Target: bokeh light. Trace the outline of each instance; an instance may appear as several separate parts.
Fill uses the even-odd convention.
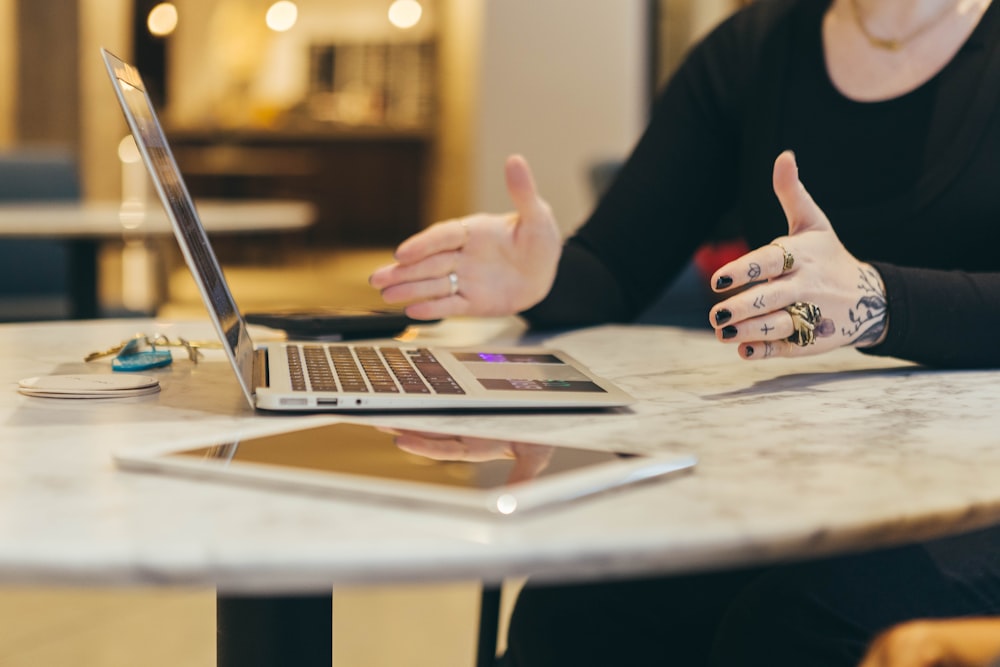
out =
[[[398,28],[405,29],[413,27],[420,21],[422,14],[422,7],[417,0],[395,0],[391,5],[388,12],[389,21]]]
[[[295,3],[288,0],[282,0],[273,4],[268,10],[266,16],[266,25],[272,30],[278,32],[284,32],[290,29],[296,24],[298,16],[298,9]]]
[[[151,34],[158,37],[163,37],[169,35],[176,29],[178,22],[178,11],[172,3],[164,2],[153,7],[147,18],[147,26]]]

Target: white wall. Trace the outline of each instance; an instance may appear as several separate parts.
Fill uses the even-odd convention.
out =
[[[597,160],[622,157],[628,153],[641,133],[646,117],[647,26],[644,0],[505,0],[486,3],[482,28],[481,67],[477,83],[479,98],[474,122],[473,165],[473,206],[475,210],[500,211],[510,210],[503,179],[503,161],[509,153],[522,153],[528,158],[543,196],[550,202],[563,230],[567,233],[581,223],[592,207],[593,199],[587,178],[587,167]]]

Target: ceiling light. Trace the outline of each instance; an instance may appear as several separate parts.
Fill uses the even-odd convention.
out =
[[[178,12],[176,8],[172,3],[166,2],[154,6],[147,16],[147,26],[151,34],[158,37],[163,37],[169,35],[176,29],[178,22]]]
[[[295,3],[288,0],[282,0],[273,4],[268,10],[266,16],[266,25],[272,30],[278,32],[284,32],[290,29],[296,24],[298,15],[298,9]]]
[[[398,28],[403,29],[407,29],[413,27],[419,22],[422,14],[422,7],[417,0],[395,0],[391,5],[388,12],[389,21]]]

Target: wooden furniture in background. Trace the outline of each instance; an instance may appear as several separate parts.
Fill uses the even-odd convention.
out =
[[[193,196],[214,198],[295,199],[308,201],[315,205],[317,213],[316,223],[309,233],[310,244],[328,247],[394,245],[423,227],[427,168],[430,139],[424,132],[353,129],[341,132],[171,132],[171,140],[176,158]]]

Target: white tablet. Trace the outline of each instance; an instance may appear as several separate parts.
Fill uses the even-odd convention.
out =
[[[227,442],[208,442],[200,446],[135,447],[115,453],[117,465],[127,469],[173,473],[301,491],[348,494],[449,506],[505,515],[513,515],[641,482],[690,471],[697,461],[691,456],[640,456],[526,442],[516,442],[473,436],[394,429],[347,422],[338,423]]]

